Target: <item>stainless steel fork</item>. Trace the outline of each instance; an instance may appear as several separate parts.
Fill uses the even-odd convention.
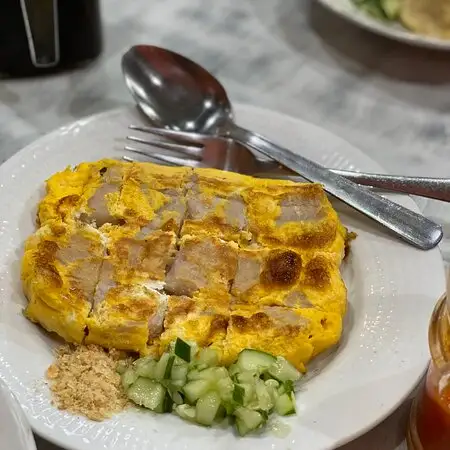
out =
[[[130,129],[155,136],[154,140],[137,136],[126,136],[129,141],[174,152],[181,156],[160,153],[131,146],[126,146],[125,150],[171,165],[181,165],[198,168],[207,167],[220,169],[258,177],[286,179],[299,182],[305,181],[302,177],[277,163],[254,153],[243,146],[230,139],[194,133],[188,133],[164,129],[131,125]],[[331,171],[347,178],[359,184],[369,186],[388,191],[397,192],[414,195],[450,202],[450,178],[415,177],[396,175],[390,175],[331,169]],[[123,158],[130,160],[129,156]]]

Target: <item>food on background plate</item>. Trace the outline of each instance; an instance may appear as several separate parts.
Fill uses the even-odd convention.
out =
[[[442,0],[352,0],[355,5],[377,19],[388,21],[397,21],[403,24],[407,28],[414,32],[421,35],[442,39],[450,39],[450,5],[448,1]]]
[[[128,163],[111,160],[103,160],[92,163],[84,163],[53,175],[47,182],[47,194],[38,207],[38,229],[26,242],[22,268],[23,287],[29,302],[25,312],[26,317],[71,343],[122,350],[148,358],[166,358],[173,342],[180,339],[216,353],[218,360],[214,367],[230,366],[247,349],[275,355],[303,373],[309,360],[339,342],[347,303],[346,289],[340,274],[340,266],[352,235],[343,226],[320,185],[276,180],[265,180],[217,170],[166,167],[148,163]]]

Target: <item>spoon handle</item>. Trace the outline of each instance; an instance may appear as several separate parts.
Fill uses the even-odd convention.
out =
[[[372,187],[387,191],[419,196],[446,202],[450,202],[450,178],[442,178],[422,177],[359,172],[336,169],[328,169],[332,172],[342,176],[358,184]],[[302,182],[305,178],[298,175],[291,175],[293,171],[283,170],[271,171],[258,173],[256,176],[266,178],[276,178],[290,180],[296,182]]]
[[[434,248],[443,237],[442,227],[421,215],[376,194],[368,189],[353,182],[329,170],[322,166],[271,142],[266,138],[253,132],[244,129],[234,124],[228,131],[229,137],[279,162],[311,182],[321,183],[327,192],[386,227],[406,241],[418,248],[425,250]]]

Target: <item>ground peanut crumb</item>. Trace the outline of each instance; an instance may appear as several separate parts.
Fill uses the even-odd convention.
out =
[[[92,420],[99,421],[110,417],[125,408],[127,404],[127,398],[122,389],[120,376],[116,371],[119,354],[118,352],[109,352],[98,346],[93,345],[85,346],[71,346],[65,345],[57,350],[55,363],[48,368],[47,374],[53,398],[53,404],[60,409],[66,410],[73,413],[83,415]]]

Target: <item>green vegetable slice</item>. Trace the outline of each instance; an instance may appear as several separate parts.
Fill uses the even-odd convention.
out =
[[[189,363],[191,360],[191,346],[181,339],[177,338],[175,345],[174,351],[175,355],[187,362]]]

